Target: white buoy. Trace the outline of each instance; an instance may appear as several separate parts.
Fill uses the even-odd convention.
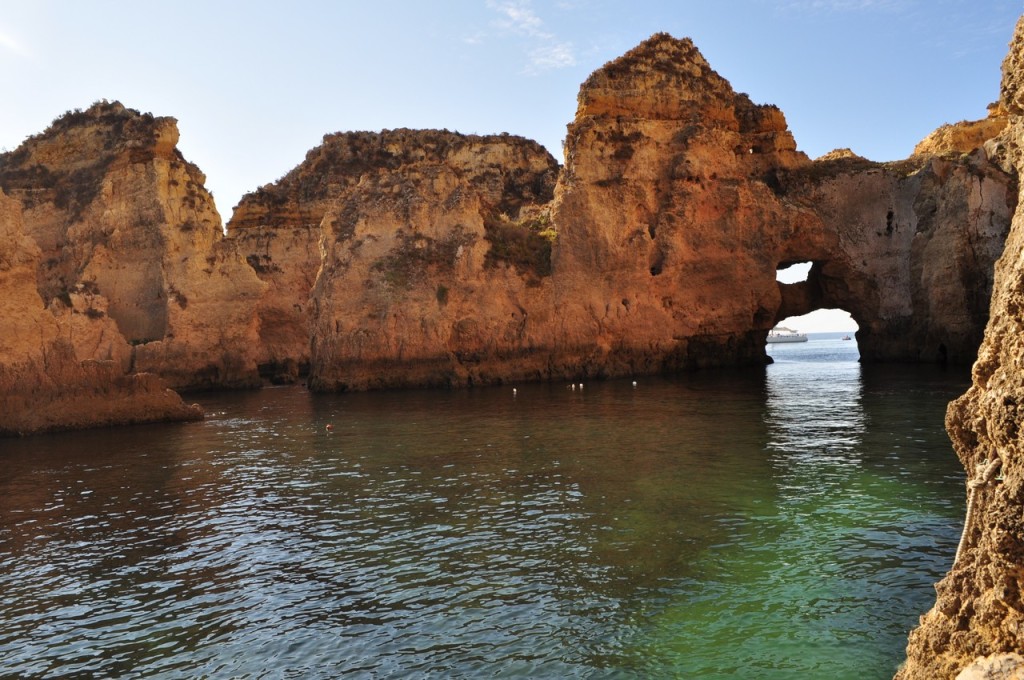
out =
[[[513,388],[512,391],[513,396],[515,397],[517,394],[517,389],[515,388]]]
[[[632,381],[632,387],[635,388],[637,387],[637,381],[633,380],[635,381]]]

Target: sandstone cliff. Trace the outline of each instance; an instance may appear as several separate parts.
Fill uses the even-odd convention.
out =
[[[659,34],[595,72],[580,88],[578,113],[568,129],[563,170],[538,144],[507,135],[478,137],[438,130],[330,134],[294,171],[242,199],[225,235],[200,171],[179,154],[175,122],[104,103],[65,116],[0,160],[0,187],[23,202],[25,234],[41,249],[35,277],[37,291],[53,314],[77,323],[75,356],[116,361],[124,370],[156,372],[178,388],[244,387],[259,384],[260,374],[276,381],[296,381],[309,367],[311,387],[323,390],[470,384],[667,372],[702,366],[762,363],[766,331],[784,317],[827,306],[848,309],[862,328],[858,336],[864,360],[971,361],[987,314],[992,269],[1016,204],[1016,171],[1008,144],[981,138],[1006,124],[1003,106],[984,124],[960,124],[941,132],[908,162],[878,165],[845,151],[812,162],[799,152],[778,108],[755,104],[712,70],[691,41]],[[780,286],[776,271],[797,262],[813,262],[807,282]],[[112,321],[102,334],[80,320],[85,310]]]
[[[365,171],[386,167],[392,158],[375,139],[373,133],[326,134],[321,145],[308,152],[303,162],[278,180],[242,197],[227,225],[228,234],[259,278],[268,285],[257,307],[260,330],[260,371],[273,382],[294,382],[308,372],[310,336],[310,294],[322,260],[319,246],[321,222],[328,209],[343,191],[357,183]]]
[[[828,247],[810,258],[814,263],[806,283],[782,285],[783,303],[779,316],[799,315],[817,308],[841,308],[849,312],[859,324],[857,339],[862,361],[912,361],[968,364],[974,359],[986,324],[995,262],[1001,251],[1017,201],[1015,176],[1005,172],[976,146],[971,153],[942,156],[920,156],[898,163],[875,163],[847,154],[817,160],[811,167],[777,174],[777,190],[788,199],[816,212]]]
[[[313,293],[310,387],[323,390],[356,389],[391,386],[421,386],[481,384],[513,379],[539,379],[547,377],[549,313],[550,239],[554,233],[544,233],[547,217],[541,206],[550,201],[558,167],[553,158],[536,143],[508,135],[481,137],[446,132],[400,130],[366,136],[358,142],[374,146],[377,161],[363,170],[359,182],[342,191],[322,221],[322,265]]]
[[[354,219],[353,210],[367,212],[399,197],[423,206],[436,202],[438,211],[467,210],[457,218],[475,223],[470,228],[483,243],[482,219],[495,228],[508,213],[518,215],[521,206],[549,202],[558,164],[537,144],[513,136],[476,137],[441,131],[390,130],[378,133],[364,132],[326,134],[321,145],[310,151],[302,163],[273,184],[266,185],[242,198],[228,226],[228,235],[268,287],[259,304],[262,371],[276,381],[293,381],[308,367],[310,354],[310,294],[321,264],[321,223],[330,212],[330,221]],[[406,238],[417,234],[444,241],[446,227],[425,222],[450,219],[434,214],[410,216],[396,215],[370,238],[385,237],[395,228],[407,228]],[[435,285],[415,272],[416,280],[403,283],[406,288],[427,286],[426,297],[433,306],[439,285],[448,289],[454,284],[450,275]],[[339,292],[343,299],[370,282],[354,280],[351,273]],[[355,319],[373,319],[356,301],[345,301]],[[446,341],[428,351],[445,356],[453,349]],[[325,223],[324,235],[332,244],[338,235]],[[482,309],[489,301],[484,292],[475,293]],[[472,267],[461,272],[471,279],[482,273]],[[324,305],[342,308],[342,300],[324,300]],[[463,193],[478,204],[463,207]],[[414,318],[422,311],[411,307],[404,312]],[[398,181],[404,182],[400,196],[393,196]],[[374,188],[355,188],[364,180]],[[411,337],[405,341],[411,345],[419,342]]]
[[[810,161],[798,150],[779,109],[755,104],[712,70],[691,42],[660,33],[593,74],[580,88],[578,111],[566,139],[566,165],[558,186],[552,214],[559,235],[554,250],[552,283],[558,314],[558,361],[581,375],[609,375],[666,371],[698,366],[764,362],[764,337],[775,321],[781,295],[774,279],[780,262],[809,258],[793,251],[794,244],[807,243],[808,252],[821,244],[820,223],[814,212],[781,200],[763,179],[774,170],[806,166]]]
[[[753,104],[713,71],[691,42],[659,34],[592,75],[581,88],[576,119],[569,127],[566,166],[556,192],[552,219],[558,232],[552,278],[561,327],[554,333],[565,359],[576,352],[582,373],[614,374],[763,361],[764,332],[781,319],[823,308],[843,308],[859,323],[858,344],[865,361],[971,362],[986,321],[994,261],[999,256],[1016,202],[1016,179],[974,145],[966,155],[947,148],[943,157],[923,155],[902,163],[876,164],[846,151],[811,162],[798,152],[780,111]],[[777,285],[776,270],[800,261],[814,263],[806,283]]]
[[[954,124],[946,124],[934,131],[915,146],[913,155],[940,155],[968,153],[983,146],[985,142],[999,136],[1006,128],[1008,121],[1008,112],[999,102],[989,105],[988,117],[977,121],[964,121]]]
[[[937,586],[937,602],[910,637],[907,663],[897,676],[902,679],[951,678],[979,657],[1019,652],[1024,646],[1024,454],[1020,431],[1021,406],[1024,402],[1024,307],[1021,292],[1024,288],[1024,211],[1017,209],[1004,252],[997,263],[990,318],[973,372],[973,384],[966,394],[950,405],[946,424],[957,454],[968,473],[969,509],[960,551],[950,573]],[[1024,18],[1018,25],[1003,70],[1001,102],[1010,115],[1009,125],[999,141],[987,145],[991,150],[1000,149],[1007,163],[1024,172]],[[1003,674],[983,676],[1004,678],[1021,671],[1018,657],[1002,656]]]
[[[860,325],[859,342],[865,361],[971,362],[985,323],[993,269],[1016,203],[1016,176],[975,146],[963,154],[948,140],[981,137],[948,132],[931,149],[904,163],[878,164],[843,152],[812,162],[799,152],[778,108],[754,104],[713,70],[692,43],[660,33],[597,71],[580,87],[578,112],[567,133],[566,160],[549,206],[543,190],[516,202],[508,178],[519,172],[553,176],[553,160],[519,162],[509,149],[527,147],[514,137],[480,139],[426,132],[355,133],[328,136],[298,169],[243,200],[232,222],[232,235],[273,292],[260,304],[266,363],[304,362],[304,323],[313,309],[311,385],[316,389],[359,389],[376,386],[457,384],[670,372],[693,367],[764,362],[764,335],[779,319],[825,307],[846,308]],[[502,269],[486,266],[502,258],[514,233],[522,246],[551,256]],[[814,263],[808,281],[787,286],[776,283],[776,270],[803,261]],[[309,243],[316,220],[321,220],[324,260],[317,262]],[[321,264],[320,279],[308,299],[308,280]]]
[[[13,152],[0,156],[0,187],[23,203],[25,233],[40,247],[42,255],[36,276],[37,292],[47,304],[68,304],[72,291],[84,290],[99,303],[130,346],[133,370],[160,374],[175,388],[239,387],[259,384],[256,368],[257,323],[253,310],[264,286],[223,237],[221,221],[198,168],[187,162],[176,148],[178,133],[175,121],[129,110],[117,103],[98,103],[85,111],[70,112]]]
[[[137,422],[196,419],[203,417],[198,407],[188,406],[157,377],[149,374],[127,374],[131,351],[107,312],[105,304],[86,287],[77,287],[67,292],[65,301],[45,307],[37,289],[37,275],[42,255],[40,249],[24,232],[20,203],[0,191],[0,436],[51,430]]]

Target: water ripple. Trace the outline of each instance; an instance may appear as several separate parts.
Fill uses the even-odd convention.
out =
[[[210,397],[206,422],[20,440],[6,450],[0,486],[0,675],[155,677],[543,677],[560,678],[808,676],[851,677],[887,673],[898,663],[907,630],[932,596],[930,584],[948,567],[962,509],[962,479],[941,430],[941,410],[960,382],[922,394],[870,377],[854,362],[808,373],[807,363],[778,361],[763,375],[718,373],[685,380],[592,384],[582,396],[555,386],[522,386],[515,401],[504,390],[313,397],[297,389]]]

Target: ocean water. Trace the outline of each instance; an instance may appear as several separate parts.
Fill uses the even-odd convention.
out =
[[[935,598],[932,585],[950,566],[964,513],[964,476],[942,428],[945,404],[968,387],[967,372],[924,367],[860,366],[854,341],[813,334],[809,343],[770,347],[775,363],[761,370],[709,371],[668,379],[648,378],[568,385],[528,384],[482,389],[312,396],[298,387],[198,396],[210,415],[201,423],[145,426],[0,441],[0,677],[423,678],[888,678],[902,660],[907,633]]]

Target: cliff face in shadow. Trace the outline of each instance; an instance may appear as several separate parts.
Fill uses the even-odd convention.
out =
[[[817,213],[830,246],[808,258],[814,262],[807,283],[783,285],[783,305],[778,317],[802,314],[817,308],[843,308],[860,324],[857,339],[863,362],[895,361],[968,364],[975,358],[987,317],[995,262],[1001,252],[1016,202],[1017,175],[1003,171],[980,147],[970,153],[918,156],[896,163],[875,163],[846,154],[816,161],[812,167],[777,175],[778,188],[788,199]]]

